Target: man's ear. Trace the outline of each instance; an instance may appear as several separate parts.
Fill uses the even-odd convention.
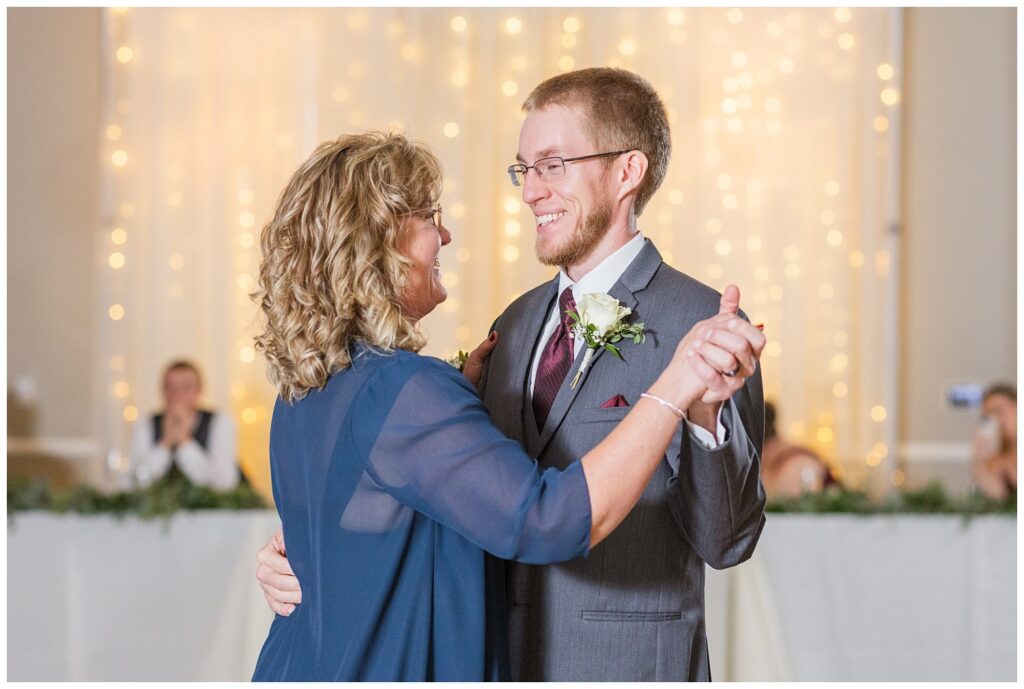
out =
[[[649,165],[648,157],[642,152],[635,149],[623,155],[618,166],[619,196],[621,198],[637,189],[644,179]]]

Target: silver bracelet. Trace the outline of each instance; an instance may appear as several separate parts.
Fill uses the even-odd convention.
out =
[[[677,416],[680,422],[686,421],[686,414],[679,408],[677,406],[666,400],[651,394],[645,392],[640,394],[641,398],[648,398],[668,408],[673,414]]]

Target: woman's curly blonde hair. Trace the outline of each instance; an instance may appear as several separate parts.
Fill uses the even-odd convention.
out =
[[[279,198],[273,217],[262,229],[259,287],[253,296],[260,306],[265,324],[254,345],[268,358],[268,376],[288,403],[303,398],[310,389],[323,387],[331,374],[351,364],[351,345],[358,341],[387,350],[400,349],[419,351],[427,340],[415,321],[402,311],[401,297],[406,284],[406,269],[412,263],[398,252],[403,220],[412,212],[430,207],[439,197],[443,178],[440,161],[426,146],[395,133],[370,132],[343,136],[321,144],[293,175]]]

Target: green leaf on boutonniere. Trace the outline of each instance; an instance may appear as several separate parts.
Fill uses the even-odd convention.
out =
[[[617,357],[618,359],[623,360],[620,352],[618,348],[611,344],[604,344],[603,348]]]

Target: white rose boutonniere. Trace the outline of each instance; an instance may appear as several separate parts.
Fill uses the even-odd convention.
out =
[[[618,300],[605,293],[592,293],[583,295],[575,311],[570,310],[566,312],[574,322],[573,336],[584,341],[588,348],[581,365],[570,386],[574,388],[589,366],[597,348],[603,348],[621,360],[622,356],[616,344],[626,337],[632,338],[635,344],[642,344],[645,340],[644,323],[626,324],[625,319],[633,312],[629,308],[622,306]]]

